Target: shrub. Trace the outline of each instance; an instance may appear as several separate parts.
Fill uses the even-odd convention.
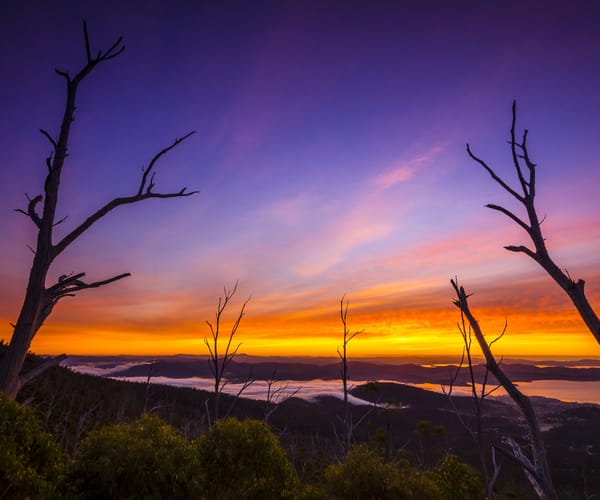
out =
[[[54,498],[58,496],[57,487],[64,470],[64,456],[50,434],[43,431],[42,424],[29,408],[23,407],[0,392],[0,498]]]
[[[131,424],[119,424],[109,425],[91,432],[82,441],[69,474],[69,478],[76,496],[87,498],[141,498],[148,499],[171,498],[198,498],[201,492],[202,476],[195,463],[191,448],[175,429],[157,417],[145,416]]]
[[[446,454],[443,458],[437,468],[432,471],[432,476],[442,492],[442,497],[446,500],[478,500],[486,497],[484,486],[478,473],[473,469],[462,461],[455,455],[451,454]]]
[[[352,448],[347,455],[344,463],[330,466],[324,471],[322,486],[324,498],[356,500],[369,498],[385,500],[390,499],[434,499],[441,498],[439,489],[429,475],[411,466],[400,467],[397,463],[386,463],[381,455],[370,449],[365,445],[360,445]]]
[[[277,438],[263,421],[227,419],[217,423],[196,441],[195,446],[200,465],[206,476],[206,498],[231,499],[260,499],[293,498],[297,487],[297,479],[289,461]]]

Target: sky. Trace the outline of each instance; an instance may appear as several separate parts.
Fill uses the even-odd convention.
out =
[[[108,200],[136,191],[142,170],[156,152],[191,130],[198,131],[158,163],[155,190],[199,190],[195,196],[122,206],[91,228],[55,262],[49,277],[83,271],[93,281],[130,271],[132,277],[61,301],[31,344],[34,352],[52,354],[206,354],[207,319],[213,321],[219,296],[239,282],[238,290],[224,316],[227,329],[247,297],[251,297],[236,337],[244,353],[256,355],[334,355],[341,342],[340,299],[349,299],[348,323],[351,330],[364,330],[349,346],[349,356],[460,355],[461,346],[450,278],[457,277],[472,295],[471,306],[487,335],[496,336],[508,321],[506,336],[495,347],[497,355],[599,356],[600,349],[560,289],[526,255],[507,252],[502,245],[528,243],[525,234],[507,218],[484,207],[490,201],[518,210],[513,202],[465,152],[466,143],[514,186],[509,140],[512,100],[517,100],[518,130],[528,128],[530,155],[538,165],[537,204],[549,248],[558,265],[575,278],[584,278],[591,303],[600,308],[600,199],[598,195],[600,116],[600,9],[595,2],[482,1],[363,2],[341,1],[60,1],[54,2],[5,0],[0,4],[0,149],[0,338],[8,341],[23,298],[35,235],[32,222],[14,210],[42,191],[49,143],[38,131],[41,127],[56,135],[64,109],[65,83],[53,68],[75,72],[86,62],[81,20],[86,19],[93,50],[106,49],[121,35],[127,48],[119,57],[97,67],[81,84],[57,213],[68,218],[55,231],[58,239]]]

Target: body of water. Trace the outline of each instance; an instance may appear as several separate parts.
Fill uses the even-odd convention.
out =
[[[517,384],[520,390],[528,396],[540,396],[557,399],[567,402],[587,403],[600,404],[600,381],[537,380],[530,382],[521,382]],[[284,380],[275,382],[271,388],[271,392],[276,391],[276,397],[281,398],[291,395],[311,401],[320,396],[328,396],[343,398],[343,388],[340,380],[329,380],[316,379],[306,381]],[[195,388],[212,392],[214,385],[214,379],[196,377],[177,379],[165,377],[153,377],[152,383]],[[267,381],[257,380],[244,390],[243,397],[262,400],[266,400],[268,389]],[[421,384],[409,384],[408,385],[442,393],[442,387],[438,384],[425,383]],[[227,383],[224,390],[227,394],[237,395],[243,384]],[[469,386],[456,386],[453,390],[454,395],[471,396],[471,390]],[[370,404],[363,400],[350,395],[349,400],[352,404]],[[147,377],[130,377],[121,379],[126,380],[145,383]],[[501,387],[494,392],[493,396],[507,395]],[[352,385],[360,385],[369,381],[352,381]],[[382,381],[380,382],[403,383],[396,381]]]
[[[557,399],[566,402],[589,403],[600,404],[600,381],[577,381],[555,380],[535,380],[530,382],[518,382],[516,384],[521,391],[528,396],[539,396]],[[458,395],[471,396],[471,386],[457,386],[453,388],[453,394]],[[408,384],[421,388],[438,392],[442,392],[440,384],[423,383],[421,384]],[[493,396],[507,395],[501,387],[498,390],[494,391]]]
[[[587,403],[600,404],[600,381],[535,380],[530,382],[518,382],[518,387],[529,396],[540,396],[557,399],[567,402]],[[293,395],[311,401],[320,396],[329,396],[343,398],[343,392],[341,380],[330,380],[314,379],[301,381],[295,380],[283,380],[275,382],[271,388],[271,392],[276,391],[276,398],[283,398]],[[113,377],[113,374],[131,366],[150,363],[137,361],[98,364],[87,362],[67,364],[71,369],[81,373],[121,379],[136,382],[146,383],[147,377]],[[151,383],[193,388],[212,391],[214,386],[214,380],[210,378],[197,377],[183,378],[175,378],[156,376],[151,379]],[[267,382],[262,380],[257,380],[244,390],[243,397],[265,400],[269,389]],[[427,383],[414,384],[408,383],[413,386],[437,392],[442,392],[442,388],[439,384]],[[223,392],[235,395],[241,390],[242,384],[227,383]],[[471,392],[470,386],[455,386],[452,394],[469,396]],[[365,401],[350,395],[350,401],[354,404],[369,404]],[[352,380],[351,384],[358,385],[368,382],[365,380]],[[503,389],[499,389],[493,393],[494,396],[505,395]],[[381,380],[381,382],[405,383],[397,380]]]

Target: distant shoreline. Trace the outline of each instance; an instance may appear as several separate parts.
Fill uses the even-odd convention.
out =
[[[286,385],[292,390],[300,388],[299,398],[310,399],[324,394],[336,397],[341,397],[341,385],[339,381],[339,360],[331,358],[252,357],[240,354],[229,366],[226,376],[230,390],[237,391],[236,384],[243,383],[250,376],[255,380],[254,389],[245,393],[249,398],[264,399],[263,394],[267,381],[273,379],[277,384]],[[104,377],[145,383],[149,376],[152,383],[211,390],[212,380],[206,356],[181,355],[156,357],[142,356],[73,356],[66,359],[62,365],[76,372]],[[587,359],[572,358],[568,360],[541,360],[504,359],[504,367],[508,375],[526,394],[552,398],[567,402],[600,404],[600,359]],[[407,362],[408,358],[395,358],[396,363],[383,362],[378,359],[357,358],[349,360],[349,370],[352,383],[358,384],[370,381],[389,382],[410,385],[439,393],[442,386],[448,386],[456,363],[423,363]],[[467,370],[464,366],[454,383],[455,394],[468,395],[470,388]],[[484,366],[476,361],[475,366],[476,380],[482,380],[485,370]],[[494,380],[490,379],[489,384],[494,384]]]

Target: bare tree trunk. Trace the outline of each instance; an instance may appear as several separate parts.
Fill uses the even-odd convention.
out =
[[[541,226],[543,220],[538,215],[535,206],[536,184],[536,164],[531,161],[528,150],[527,141],[528,129],[524,130],[521,142],[517,142],[515,130],[516,120],[516,102],[513,101],[512,110],[511,136],[510,143],[513,163],[521,188],[514,189],[500,177],[496,173],[485,161],[473,154],[469,145],[467,145],[468,155],[485,169],[493,179],[497,183],[523,206],[527,215],[527,222],[506,208],[495,204],[485,205],[490,209],[499,211],[525,230],[534,245],[534,250],[522,245],[511,245],[503,247],[508,251],[524,253],[538,263],[566,293],[595,339],[600,343],[600,320],[588,300],[585,293],[585,281],[581,279],[574,280],[553,261],[547,249]]]
[[[238,283],[237,281],[231,291],[224,287],[224,296],[219,298],[214,325],[207,320],[206,322],[209,327],[211,334],[211,339],[204,337],[204,342],[209,351],[208,365],[214,379],[214,394],[215,402],[213,410],[213,422],[218,421],[220,414],[220,396],[227,382],[224,378],[224,374],[227,367],[237,354],[238,350],[241,345],[241,342],[234,348],[232,348],[232,341],[239,327],[241,321],[244,316],[246,306],[250,300],[250,297],[244,302],[238,315],[229,333],[225,350],[222,355],[219,351],[219,339],[221,332],[221,324],[222,316],[229,303],[237,291]],[[239,397],[244,390],[252,383],[250,376],[242,387],[237,396]]]
[[[59,255],[95,223],[117,207],[152,198],[165,198],[189,196],[197,192],[186,192],[186,188],[170,193],[154,193],[155,164],[160,158],[190,136],[193,132],[175,140],[172,144],[156,154],[142,173],[142,178],[135,194],[116,198],[100,208],[58,242],[53,242],[53,228],[66,219],[55,220],[62,171],[68,152],[69,136],[76,108],[76,97],[79,85],[97,65],[120,55],[125,48],[121,37],[106,51],[98,51],[93,56],[85,22],[83,29],[87,62],[73,78],[67,71],[56,70],[57,74],[65,79],[67,93],[64,113],[57,140],[44,130],[40,131],[51,143],[52,151],[46,160],[47,174],[44,185],[44,193],[28,200],[27,208],[16,210],[28,217],[37,228],[37,240],[23,304],[8,347],[0,366],[0,389],[14,399],[22,386],[46,368],[61,361],[63,356],[48,361],[29,373],[21,374],[22,367],[32,341],[42,325],[60,299],[71,296],[84,289],[101,287],[130,275],[123,273],[104,280],[88,283],[82,281],[85,273],[62,275],[54,285],[46,287],[48,272],[55,259]],[[37,212],[37,206],[43,202],[42,215]]]
[[[459,421],[477,445],[482,473],[488,500],[495,499],[494,487],[500,472],[500,465],[496,464],[494,448],[488,449],[485,442],[483,419],[486,398],[501,386],[496,386],[488,391],[489,367],[486,366],[485,372],[480,384],[480,389],[478,391],[472,355],[472,329],[466,324],[464,314],[461,314],[461,321],[457,325],[463,341],[463,352],[456,370],[451,376],[449,390],[442,386],[442,390],[446,395]],[[452,393],[458,377],[466,362],[471,386],[471,399],[474,405],[475,421],[475,431],[465,420],[456,406]],[[500,335],[488,344],[489,348],[505,334],[506,326]],[[487,455],[491,451],[491,472]]]
[[[342,445],[343,447],[344,457],[348,452],[350,447],[354,425],[353,424],[348,397],[349,392],[348,383],[347,347],[349,342],[358,335],[364,332],[364,330],[349,332],[347,324],[347,318],[349,302],[344,295],[340,302],[340,315],[343,326],[343,337],[342,352],[338,348],[337,352],[340,359],[341,365],[340,369],[343,387],[344,407],[344,415],[343,419],[344,433]]]
[[[275,368],[272,373],[271,377],[266,381],[267,385],[267,394],[265,403],[264,418],[265,423],[269,424],[269,420],[272,414],[278,409],[287,401],[293,397],[300,391],[301,387],[299,387],[293,390],[288,390],[288,384],[276,387],[276,375],[277,369]]]
[[[512,456],[519,464],[529,478],[541,499],[546,500],[553,500],[558,498],[551,477],[541,432],[533,406],[529,398],[521,392],[502,370],[496,361],[479,325],[469,308],[468,297],[463,287],[458,285],[458,281],[450,280],[457,295],[457,300],[453,302],[460,310],[469,323],[485,358],[487,367],[518,407],[526,420],[532,452],[532,460],[528,459],[520,450],[514,441],[508,441],[513,449]]]

